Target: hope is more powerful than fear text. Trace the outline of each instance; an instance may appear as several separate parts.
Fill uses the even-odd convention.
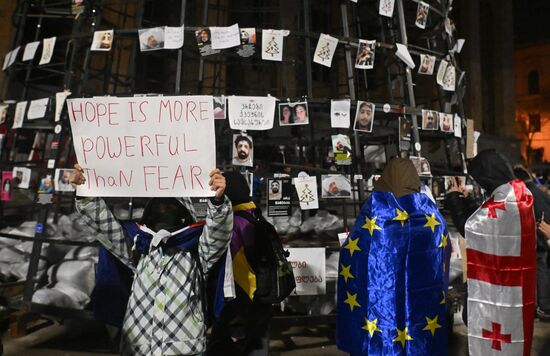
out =
[[[208,105],[212,105],[212,101],[199,101],[191,99],[174,99],[169,98],[158,101],[158,110],[152,112],[151,103],[149,100],[140,100],[120,102],[114,101],[103,103],[92,100],[76,102],[72,101],[69,102],[69,110],[71,118],[74,122],[93,123],[99,128],[104,127],[117,126],[124,122],[136,124],[147,123],[161,123],[166,121],[186,124],[192,121],[197,122],[212,119],[212,110],[208,110]],[[127,117],[120,116],[118,110],[122,104],[127,104],[129,113]]]

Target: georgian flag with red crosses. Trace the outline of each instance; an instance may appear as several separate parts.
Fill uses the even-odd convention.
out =
[[[466,225],[468,292],[468,330],[470,355],[488,356],[492,355],[513,356],[530,354],[533,331],[536,276],[536,227],[533,209],[533,197],[522,181],[513,180],[495,189],[493,194],[468,220]]]

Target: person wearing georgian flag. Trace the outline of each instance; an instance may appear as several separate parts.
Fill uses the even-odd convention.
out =
[[[464,215],[469,209],[465,200],[458,197],[458,192],[452,192],[447,198],[446,206],[451,209],[452,216],[460,232],[463,225],[467,246],[467,264],[468,288],[467,319],[470,355],[530,355],[533,332],[536,276],[536,252],[535,219],[533,211],[533,196],[522,181],[515,178],[512,169],[507,160],[494,150],[486,150],[479,153],[470,163],[468,169],[470,174],[490,196],[462,225]]]

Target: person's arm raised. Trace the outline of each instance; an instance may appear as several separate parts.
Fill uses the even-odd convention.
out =
[[[110,210],[103,199],[98,197],[85,197],[76,199],[76,208],[86,225],[92,229],[95,233],[95,238],[108,250],[126,265],[132,268],[131,255],[130,251],[131,247],[124,234],[122,227]],[[83,169],[79,164],[75,164],[75,168],[68,181],[75,187],[86,182]]]

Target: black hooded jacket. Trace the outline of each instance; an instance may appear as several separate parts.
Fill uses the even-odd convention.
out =
[[[469,173],[482,188],[490,195],[496,188],[516,178],[515,177],[512,168],[506,158],[505,158],[494,150],[491,149],[480,152],[470,163],[468,167]],[[464,197],[460,192],[452,192],[447,195],[445,202],[445,207],[450,211],[453,222],[460,233],[465,237],[465,224],[467,220],[478,207],[476,203],[470,198]]]

